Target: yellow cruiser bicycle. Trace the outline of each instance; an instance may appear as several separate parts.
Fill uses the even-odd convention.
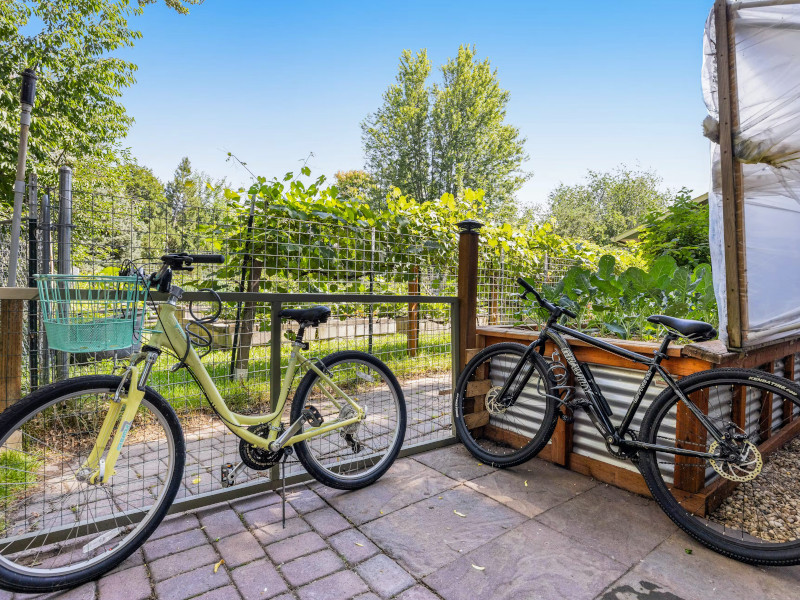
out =
[[[340,489],[357,489],[373,483],[387,471],[401,450],[406,426],[406,410],[402,390],[391,370],[377,358],[359,351],[340,351],[318,360],[305,360],[300,351],[309,348],[303,333],[327,320],[331,311],[323,306],[282,311],[281,316],[299,323],[278,401],[269,414],[249,416],[230,411],[193,346],[191,332],[181,326],[174,313],[183,291],[172,283],[173,270],[191,270],[198,263],[222,264],[223,256],[179,254],[163,255],[161,270],[148,277],[134,271],[119,277],[39,276],[40,301],[51,348],[73,352],[92,352],[130,347],[134,334],[143,326],[145,297],[153,286],[169,296],[157,309],[157,328],[122,376],[94,375],[71,378],[39,389],[0,414],[0,587],[17,592],[45,592],[76,586],[110,571],[142,545],[158,526],[184,482],[185,442],[179,421],[171,405],[146,382],[162,351],[173,352],[194,377],[222,422],[240,439],[241,464],[256,469],[269,469],[294,448],[306,471],[323,484]],[[294,394],[288,426],[282,425],[282,416],[294,376],[301,365],[309,369]],[[222,475],[232,484],[233,472]]]

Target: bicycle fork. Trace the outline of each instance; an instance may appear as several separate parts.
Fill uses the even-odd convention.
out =
[[[87,481],[92,484],[103,484],[108,482],[115,473],[115,465],[142,400],[146,389],[145,384],[153,364],[159,356],[154,351],[146,354],[144,368],[140,371],[136,364],[132,365],[123,376],[110,405],[93,448],[87,459],[81,466],[76,476],[77,479]],[[125,382],[130,382],[127,395],[123,397]]]

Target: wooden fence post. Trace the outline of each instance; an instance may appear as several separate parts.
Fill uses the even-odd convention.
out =
[[[23,316],[24,300],[18,299],[1,299],[0,304],[0,412],[5,410],[21,398],[22,384],[23,337]],[[18,432],[6,442],[7,447],[18,447],[21,437]]]
[[[419,332],[419,303],[413,302],[408,305],[407,342],[408,353],[411,358],[417,356]],[[409,282],[408,287],[408,294],[412,296],[420,294],[419,267],[412,267],[412,278]]]
[[[465,220],[457,224],[460,229],[459,236],[458,294],[460,309],[459,329],[460,339],[459,365],[461,370],[467,365],[466,351],[476,347],[478,267],[479,247],[479,230],[484,224],[474,220]]]
[[[734,151],[734,138],[740,129],[736,75],[735,52],[735,38],[727,0],[715,0],[716,55],[717,66],[720,138],[720,154],[726,290],[728,346],[733,349],[742,348],[746,341],[746,332],[749,327],[745,238],[743,179],[742,165],[736,158]]]

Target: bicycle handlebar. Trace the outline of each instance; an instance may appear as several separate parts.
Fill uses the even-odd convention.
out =
[[[554,305],[542,297],[537,291],[537,290],[521,277],[517,277],[517,283],[526,290],[522,295],[522,299],[526,299],[528,293],[532,293],[540,306],[552,314],[555,313],[564,314],[571,318],[577,318],[577,315],[568,309],[563,307]]]

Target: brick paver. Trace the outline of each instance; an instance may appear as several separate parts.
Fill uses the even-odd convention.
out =
[[[281,571],[284,576],[290,585],[297,587],[335,572],[344,568],[344,564],[338,556],[330,550],[324,550],[314,554],[299,558],[282,566]]]
[[[250,563],[231,572],[231,576],[242,597],[246,600],[265,600],[288,590],[288,586],[271,563],[265,559]]]
[[[124,598],[127,600],[144,600],[150,597],[151,592],[150,583],[147,572],[146,567],[142,565],[114,573],[108,575],[99,580],[98,585],[99,596],[100,600],[115,600],[119,598]]]
[[[439,597],[428,589],[421,585],[417,585],[407,590],[398,596],[396,600],[437,600]]]
[[[351,571],[342,571],[316,581],[306,586],[299,589],[297,593],[300,600],[349,600],[359,595],[369,591],[367,585],[356,574]]]
[[[332,508],[327,507],[320,510],[304,515],[304,519],[323,537],[327,537],[344,530],[350,528],[350,523]]]
[[[233,510],[230,506],[224,505],[210,510],[200,511],[198,514],[201,524],[205,531],[207,536],[213,540],[218,538],[222,538],[246,531],[246,528],[241,519],[238,513]]]
[[[265,555],[264,550],[255,538],[250,532],[246,531],[235,535],[224,538],[216,543],[217,549],[223,559],[228,567],[233,568],[264,557]]]
[[[275,523],[280,523],[282,520],[282,509],[281,504],[275,504],[243,513],[244,521],[251,527],[260,528]],[[287,503],[286,508],[286,517],[287,521],[292,518],[298,515],[291,505]]]
[[[306,514],[327,506],[326,502],[312,490],[304,486],[294,490],[287,490],[287,501],[301,514]]]
[[[157,595],[164,600],[184,600],[216,588],[224,586],[230,583],[230,579],[227,569],[221,566],[215,574],[213,566],[207,565],[171,578],[156,584],[155,589]]]
[[[279,564],[285,563],[302,556],[325,549],[327,546],[326,542],[315,532],[307,532],[300,535],[277,542],[266,547],[266,551],[274,563]]]
[[[757,597],[767,590],[770,600],[796,600],[800,582],[800,567],[756,568],[733,562],[700,546],[675,528],[651,501],[537,460],[500,472],[478,464],[459,445],[398,461],[381,481],[360,491],[346,492],[311,484],[288,490],[286,527],[281,526],[280,496],[269,492],[167,519],[141,549],[105,577],[64,593],[49,596],[15,595],[12,600],[39,598],[70,600],[424,600],[551,598],[584,598],[591,600],[668,597],[672,598]],[[214,565],[222,558],[226,561],[214,574]],[[0,600],[10,600],[13,595],[0,592]]]
[[[193,600],[237,600],[241,597],[237,589],[232,585],[222,587],[205,593],[192,599]]]
[[[285,529],[282,525],[280,521],[267,526],[258,528],[253,530],[254,535],[262,545],[268,545],[273,543],[311,530],[311,528],[302,518],[294,518],[292,519],[287,519]]]
[[[156,560],[150,562],[149,567],[153,580],[157,582],[167,579],[205,565],[214,565],[219,559],[218,555],[211,545],[205,544],[180,552],[168,555]]]
[[[208,540],[203,532],[199,529],[194,529],[152,541],[148,541],[143,547],[146,560],[149,562],[168,555],[177,553],[190,548],[208,543]]]
[[[352,565],[356,564],[373,556],[379,552],[379,548],[362,533],[358,529],[351,528],[336,534],[327,540],[335,550],[340,554]]]
[[[199,521],[197,515],[190,513],[179,515],[167,517],[157,528],[154,532],[147,541],[151,542],[161,538],[169,536],[199,527]]]
[[[385,600],[414,585],[415,579],[388,556],[380,554],[359,565],[356,569],[357,573],[366,581],[368,585]]]

